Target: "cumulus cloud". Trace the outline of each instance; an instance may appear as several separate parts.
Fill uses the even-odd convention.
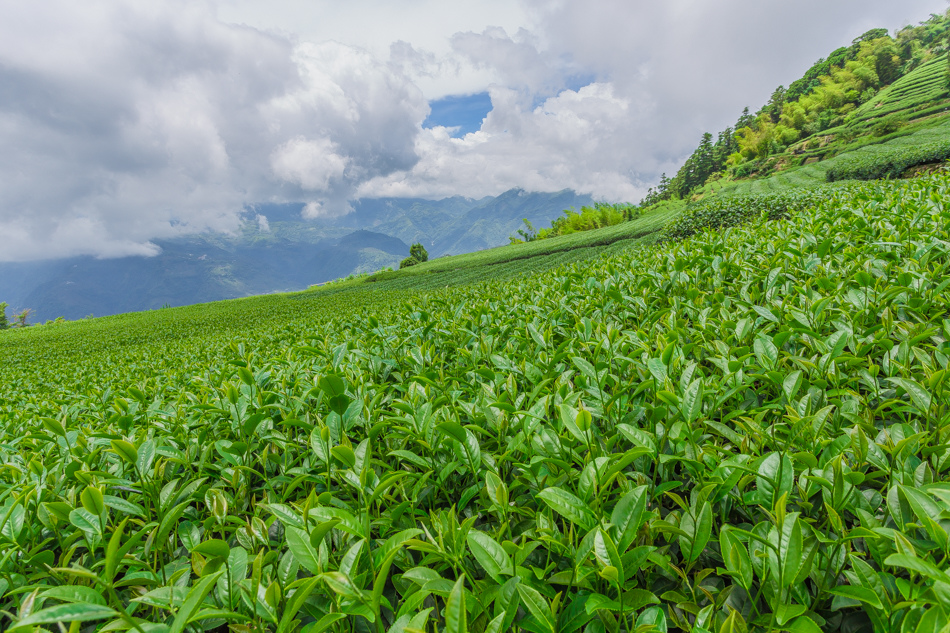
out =
[[[301,136],[288,141],[275,149],[271,156],[271,163],[274,173],[284,181],[297,184],[303,189],[309,191],[326,191],[330,189],[331,181],[336,182],[342,178],[348,162],[347,158],[336,153],[337,145],[327,139],[308,140]]]
[[[746,105],[754,110],[765,103],[776,86],[796,80],[814,61],[871,28],[913,23],[944,7],[940,0],[910,0],[903,2],[848,0],[833,3],[805,0],[795,3],[769,3],[758,0],[729,0],[704,4],[691,0],[605,0],[594,5],[574,0],[552,3],[545,0],[525,0],[535,16],[534,31],[519,30],[512,35],[498,28],[457,33],[450,38],[455,55],[496,78],[489,90],[493,108],[479,132],[454,140],[446,130],[425,130],[416,141],[420,161],[407,173],[395,173],[363,183],[359,191],[365,195],[482,195],[498,193],[512,186],[540,189],[572,188],[607,199],[637,201],[663,172],[673,174],[706,132],[716,133],[733,124]],[[578,75],[593,77],[588,86],[568,89]],[[438,69],[430,58],[427,69]]]
[[[157,253],[153,240],[196,231],[234,231],[240,226],[245,203],[297,200],[316,202],[329,213],[345,212],[348,200],[363,181],[412,167],[416,160],[414,137],[429,109],[423,95],[413,84],[364,51],[338,43],[309,44],[218,21],[204,4],[176,1],[154,4],[95,1],[81,5],[55,0],[41,8],[5,1],[0,36],[0,165],[4,183],[0,190],[0,262],[88,254],[104,257]]]
[[[515,186],[543,192],[568,188],[616,199],[630,199],[640,194],[639,186],[623,168],[630,162],[629,131],[630,123],[637,120],[639,104],[635,100],[619,96],[611,83],[593,83],[576,91],[565,90],[534,108],[525,109],[521,91],[496,87],[491,90],[492,108],[480,131],[453,139],[446,128],[438,127],[424,131],[418,138],[416,152],[422,158],[408,173],[398,172],[363,183],[358,193],[365,196],[446,196],[458,194],[476,196],[500,192]]]

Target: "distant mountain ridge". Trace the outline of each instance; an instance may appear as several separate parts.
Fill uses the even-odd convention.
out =
[[[337,278],[399,265],[413,242],[423,242],[432,257],[468,252],[505,244],[526,219],[542,227],[569,208],[592,204],[592,198],[568,190],[552,193],[532,193],[515,188],[496,197],[477,199],[454,197],[438,200],[387,198],[355,201],[352,212],[342,217],[305,220],[301,215],[304,204],[261,204],[250,208],[242,231],[238,235],[203,234],[156,242],[163,250],[158,256],[103,259],[88,257],[25,263],[0,263],[0,300],[11,304],[10,312],[30,307],[34,323],[63,316],[71,321],[92,314],[96,316],[206,302],[270,292],[296,290]]]

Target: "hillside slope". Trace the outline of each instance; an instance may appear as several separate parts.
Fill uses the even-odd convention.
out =
[[[97,624],[121,623],[120,608],[154,622],[184,614],[187,595],[203,595],[210,618],[265,627],[293,614],[305,628],[332,619],[357,630],[376,620],[382,628],[448,626],[453,619],[493,621],[495,630],[554,631],[553,622],[612,622],[621,630],[886,630],[949,622],[937,594],[947,570],[940,519],[949,511],[946,382],[950,352],[950,175],[936,175],[905,182],[852,184],[833,188],[783,222],[758,222],[653,247],[618,241],[618,250],[541,272],[440,290],[342,289],[253,298],[9,332],[0,335],[0,459],[17,474],[3,480],[8,521],[0,553],[18,591],[0,582],[0,604],[24,626],[78,612]],[[54,564],[91,569],[113,592],[87,603],[83,584],[64,589],[44,569]],[[39,595],[29,620],[21,604],[32,591]],[[126,544],[119,559],[107,553],[106,543]],[[437,600],[448,609],[418,608]]]

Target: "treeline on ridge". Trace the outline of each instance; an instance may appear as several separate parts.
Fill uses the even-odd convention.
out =
[[[854,122],[854,112],[883,89],[927,62],[947,52],[946,38],[950,29],[950,11],[943,15],[932,14],[928,20],[916,26],[906,26],[892,38],[887,29],[872,29],[854,40],[850,46],[840,48],[818,61],[799,79],[774,91],[768,103],[752,115],[747,107],[734,125],[718,133],[715,142],[711,133],[704,134],[697,148],[673,178],[663,175],[657,187],[650,189],[640,206],[649,206],[665,200],[687,198],[708,182],[727,176],[742,178],[774,168],[767,160],[800,140]],[[893,118],[884,118],[871,133],[882,135],[892,132],[900,122]]]

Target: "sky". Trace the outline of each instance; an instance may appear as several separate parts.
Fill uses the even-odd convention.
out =
[[[758,110],[777,85],[791,83],[819,58],[876,26],[895,30],[946,10],[946,0],[717,0],[479,0],[270,0],[45,1],[0,0],[0,262],[81,256],[110,257],[158,254],[157,240],[203,231],[236,232],[244,222],[262,222],[246,209],[261,202],[303,202],[305,217],[341,217],[356,198],[492,196],[514,187],[537,191],[571,189],[610,201],[638,201],[663,173],[673,174],[707,131],[715,133],[734,123],[745,106]]]

